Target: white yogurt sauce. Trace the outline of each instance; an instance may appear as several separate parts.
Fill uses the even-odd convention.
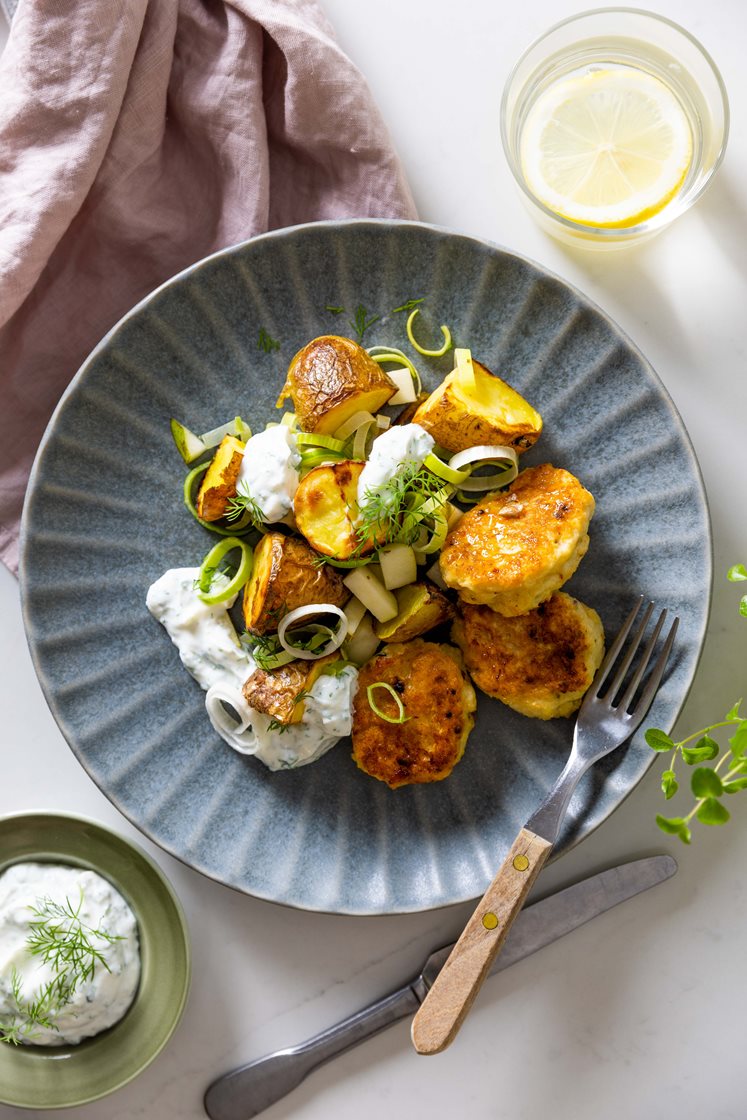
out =
[[[270,718],[249,708],[239,688],[228,689],[218,686],[208,691],[206,706],[212,725],[225,741],[240,753],[255,756],[273,771],[298,767],[316,761],[342,737],[350,734],[352,727],[352,705],[358,682],[358,670],[352,664],[336,675],[323,674],[314,682],[305,701],[302,720],[283,731],[269,730]],[[227,702],[239,717],[238,722],[227,716],[224,706]]]
[[[182,663],[205,691],[214,685],[242,685],[255,667],[245,650],[241,647],[227,609],[235,600],[235,596],[224,603],[209,606],[200,600],[195,584],[199,574],[199,568],[180,568],[169,570],[148,589],[146,605],[153,616],[162,623],[178,650]],[[223,576],[219,574],[214,577],[213,588],[218,589]]]
[[[239,753],[255,756],[273,771],[307,764],[319,758],[352,729],[352,703],[357,685],[357,670],[351,665],[336,676],[322,674],[313,685],[305,702],[303,720],[282,732],[269,728],[270,718],[248,707],[241,691],[243,685],[257,667],[250,654],[240,646],[228,610],[235,598],[223,604],[208,606],[199,599],[195,585],[199,568],[168,569],[149,589],[145,602],[153,616],[164,625],[186,668],[207,693],[206,707],[211,723],[220,736]],[[224,704],[228,704],[240,717],[238,722],[226,713]]]
[[[301,457],[297,449],[295,434],[285,424],[278,424],[251,437],[246,443],[237,482],[237,493],[251,497],[261,509],[265,523],[279,522],[292,510],[294,497],[298,486]]]
[[[52,964],[28,952],[29,922],[38,920],[29,907],[39,908],[47,897],[62,907],[69,903],[75,911],[80,904],[79,917],[92,946],[104,956],[107,968],[96,961],[92,977],[78,984],[71,999],[61,1007],[50,1011],[49,1018],[56,1029],[37,1025],[21,1027],[21,1039],[35,1045],[54,1046],[77,1043],[104,1030],[120,1020],[134,999],[140,976],[140,962],[136,920],[128,904],[110,883],[96,872],[52,864],[21,863],[10,866],[0,877],[0,1023],[29,1023],[23,1011],[58,974]],[[13,992],[14,969],[20,984],[20,1011]],[[99,929],[118,939],[110,943],[91,932]],[[66,919],[55,917],[51,921],[64,925]]]
[[[359,478],[358,485],[358,504],[360,509],[365,509],[367,492],[377,491],[405,467],[411,464],[420,467],[428,454],[434,449],[434,439],[420,425],[414,424],[394,425],[375,439],[369,458]]]

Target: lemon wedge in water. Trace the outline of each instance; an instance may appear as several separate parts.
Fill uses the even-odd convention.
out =
[[[659,78],[631,67],[619,66],[573,74],[556,82],[539,95],[529,111],[521,136],[521,163],[526,185],[539,201],[560,216],[579,224],[601,228],[626,228],[653,217],[671,201],[681,187],[692,161],[692,133],[686,113],[674,93]]]

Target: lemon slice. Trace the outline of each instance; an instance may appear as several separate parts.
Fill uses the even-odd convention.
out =
[[[528,188],[540,202],[560,216],[580,224],[602,228],[622,228],[639,224],[662,210],[679,191],[692,160],[692,134],[686,114],[674,93],[658,78],[632,67],[618,66],[573,74],[553,84],[537,98],[530,110],[520,138],[522,170]]]

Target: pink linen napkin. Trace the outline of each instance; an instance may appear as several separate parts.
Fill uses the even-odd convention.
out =
[[[18,529],[24,493],[35,450],[57,400],[86,355],[123,313],[166,278],[209,253],[266,230],[305,221],[356,216],[415,217],[414,204],[387,132],[363,78],[336,43],[328,21],[312,0],[21,0],[0,65],[0,557],[13,572],[18,566]]]

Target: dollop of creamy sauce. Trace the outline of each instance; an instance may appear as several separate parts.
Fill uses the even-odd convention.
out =
[[[358,504],[360,509],[365,509],[368,493],[377,491],[406,467],[412,464],[419,468],[434,446],[434,438],[419,425],[413,423],[398,426],[394,425],[377,437],[372,446],[371,452],[358,481]]]
[[[95,872],[67,866],[42,863],[21,863],[10,866],[0,877],[0,1023],[20,1025],[19,1033],[21,1041],[43,1046],[75,1044],[108,1028],[120,1020],[134,1000],[140,978],[140,961],[136,919],[124,898],[108,881]],[[30,907],[41,908],[47,900],[77,912],[91,945],[104,956],[106,967],[97,960],[90,978],[78,983],[71,998],[60,1007],[53,1006],[48,1015],[51,1027],[29,1023],[24,1008],[39,998],[59,973],[51,963],[28,951],[30,922],[39,920]],[[99,929],[117,940],[111,942],[94,934]],[[65,926],[66,918],[54,917],[50,921]]]
[[[209,691],[205,701],[208,715],[215,730],[238,752],[257,757],[272,771],[294,768],[312,763],[322,757],[342,737],[350,734],[352,729],[353,700],[358,684],[358,672],[355,666],[349,665],[336,675],[321,675],[313,684],[305,700],[302,720],[281,731],[270,727],[270,717],[252,710],[246,703],[240,689],[224,689],[219,686]],[[239,716],[235,721],[226,712],[226,704]]]
[[[237,493],[251,497],[262,512],[264,522],[269,523],[279,522],[292,510],[294,497],[298,487],[301,456],[297,449],[295,434],[285,424],[277,424],[251,437],[246,443],[236,485]]]
[[[149,588],[146,599],[148,610],[165,628],[178,650],[181,662],[205,691],[214,685],[241,685],[253,671],[254,664],[239,643],[228,609],[235,600],[235,596],[224,603],[210,606],[202,602],[195,585],[200,568],[178,568],[169,570]],[[225,577],[218,574],[213,579],[213,589],[217,591]]]
[[[249,652],[241,647],[228,611],[235,599],[210,607],[200,600],[196,584],[199,568],[168,569],[148,590],[146,601],[149,611],[165,628],[178,650],[181,661],[206,693],[206,709],[213,727],[226,742],[240,753],[255,756],[271,770],[287,769],[314,762],[352,730],[352,704],[357,684],[357,670],[351,664],[335,676],[322,674],[314,683],[305,702],[302,721],[283,730],[270,727],[270,717],[250,709],[241,693],[242,686],[257,667]],[[216,576],[213,583],[217,590],[218,580],[226,577]],[[226,705],[237,715],[237,720],[226,709]]]

